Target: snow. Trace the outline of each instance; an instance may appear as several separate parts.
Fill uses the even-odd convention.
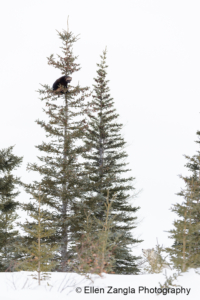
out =
[[[62,300],[72,298],[84,300],[85,299],[94,299],[103,297],[103,299],[124,299],[124,297],[131,299],[134,297],[136,299],[152,299],[158,297],[155,292],[155,288],[160,288],[159,283],[163,284],[166,280],[164,272],[167,272],[167,276],[173,275],[174,271],[166,270],[159,274],[127,275],[103,274],[103,278],[96,275],[91,275],[91,280],[75,273],[61,273],[57,272],[51,273],[51,278],[41,282],[41,286],[38,286],[37,280],[33,279],[30,275],[34,272],[26,272],[0,273],[0,289],[1,293],[0,298],[2,300],[14,300],[18,299],[23,300],[42,300],[46,299],[50,300],[57,299]],[[159,294],[159,299],[164,297],[168,299],[191,299],[195,300],[199,299],[198,290],[200,275],[194,270],[192,269],[187,272],[180,275],[174,283],[178,286],[173,286],[169,292],[173,291],[175,294],[167,293],[167,295]]]

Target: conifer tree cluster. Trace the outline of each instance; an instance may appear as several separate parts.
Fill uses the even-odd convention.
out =
[[[188,268],[196,268],[200,266],[200,201],[200,151],[197,151],[197,154],[191,157],[184,155],[188,162],[187,162],[186,166],[191,174],[187,176],[179,176],[184,180],[185,186],[178,195],[184,198],[181,204],[177,203],[170,209],[178,215],[178,219],[173,222],[174,229],[170,230],[170,238],[174,239],[174,243],[172,247],[167,249],[170,254],[172,262],[173,262],[175,267],[184,273]],[[200,131],[197,131],[198,140],[197,143],[200,143]]]
[[[106,50],[103,52],[95,80],[93,95],[87,87],[73,86],[73,74],[80,70],[80,66],[77,62],[77,58],[73,53],[73,46],[79,38],[71,32],[63,30],[57,34],[62,42],[62,54],[56,58],[52,54],[48,59],[48,64],[59,70],[60,76],[68,76],[72,81],[67,87],[60,85],[58,94],[47,84],[38,90],[41,100],[44,104],[43,110],[47,117],[46,121],[37,119],[36,123],[46,132],[46,140],[36,147],[40,153],[37,163],[29,163],[27,169],[38,173],[38,179],[30,184],[23,183],[26,192],[32,197],[32,201],[21,206],[31,219],[22,224],[18,224],[24,232],[25,236],[18,236],[15,244],[16,250],[12,250],[11,243],[18,232],[12,230],[13,223],[16,219],[14,212],[18,203],[13,200],[18,195],[12,191],[19,180],[10,174],[13,168],[20,165],[22,159],[11,155],[12,147],[6,151],[0,153],[0,170],[5,176],[0,179],[0,195],[1,229],[2,239],[0,245],[2,256],[0,268],[4,271],[8,264],[8,255],[15,257],[16,261],[16,270],[24,270],[37,271],[39,285],[41,278],[41,272],[50,271],[75,271],[74,266],[78,269],[93,273],[112,272],[122,274],[138,274],[137,259],[131,252],[131,247],[140,241],[132,237],[132,231],[135,227],[136,213],[139,208],[131,204],[133,189],[133,178],[126,175],[129,170],[125,161],[127,154],[124,149],[126,144],[120,133],[122,126],[118,121],[118,115],[114,106],[114,102],[110,95],[109,91],[106,68]],[[92,100],[87,101],[92,94]],[[112,199],[111,203],[108,199]]]

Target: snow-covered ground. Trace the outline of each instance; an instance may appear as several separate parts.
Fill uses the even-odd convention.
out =
[[[150,299],[155,298],[159,299],[164,297],[168,299],[188,299],[199,300],[200,275],[199,275],[192,269],[178,277],[174,283],[180,286],[175,286],[165,295],[162,293],[157,296],[156,291],[161,293],[159,281],[162,285],[165,281],[164,271],[159,274],[131,275],[114,275],[103,274],[103,278],[96,276],[92,276],[93,282],[83,276],[72,273],[51,273],[51,279],[41,282],[41,286],[38,286],[37,281],[30,276],[31,272],[0,273],[0,300],[14,300],[18,299],[23,300],[46,300],[65,300],[71,297],[78,299],[94,299],[103,297],[103,299],[134,299]],[[176,272],[167,270],[167,275],[168,277]],[[164,289],[164,294],[167,292]]]

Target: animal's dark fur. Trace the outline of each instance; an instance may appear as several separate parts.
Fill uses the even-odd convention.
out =
[[[60,94],[58,95],[64,94],[63,88],[67,88],[68,83],[70,83],[72,79],[70,76],[63,76],[61,77],[55,81],[52,88],[55,94]]]

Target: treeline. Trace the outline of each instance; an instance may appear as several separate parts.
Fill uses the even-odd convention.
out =
[[[100,273],[105,272],[121,274],[137,274],[139,270],[137,264],[138,257],[132,255],[132,247],[141,241],[133,238],[132,231],[135,227],[136,213],[139,207],[134,207],[131,202],[134,190],[133,184],[134,178],[126,176],[129,170],[125,161],[127,154],[124,149],[126,144],[120,133],[122,126],[118,121],[118,115],[114,106],[114,101],[109,92],[107,76],[106,49],[101,56],[92,91],[88,87],[74,86],[70,83],[67,90],[62,85],[63,95],[56,94],[49,85],[43,85],[39,92],[40,98],[44,105],[44,109],[49,121],[37,120],[37,124],[46,132],[47,140],[35,147],[40,151],[39,163],[29,163],[27,169],[36,172],[41,179],[28,184],[13,175],[13,170],[19,168],[23,158],[13,155],[13,147],[0,150],[0,272],[24,270],[43,272],[47,271]],[[62,54],[56,58],[52,54],[48,59],[48,64],[59,70],[61,75],[71,76],[80,70],[80,66],[77,62],[77,58],[73,53],[73,46],[78,38],[68,31],[61,31],[58,35],[62,43]],[[19,234],[16,225],[18,207],[28,213],[29,218],[23,224],[18,223],[24,234]],[[30,196],[30,200],[21,202],[16,201],[20,184]]]

